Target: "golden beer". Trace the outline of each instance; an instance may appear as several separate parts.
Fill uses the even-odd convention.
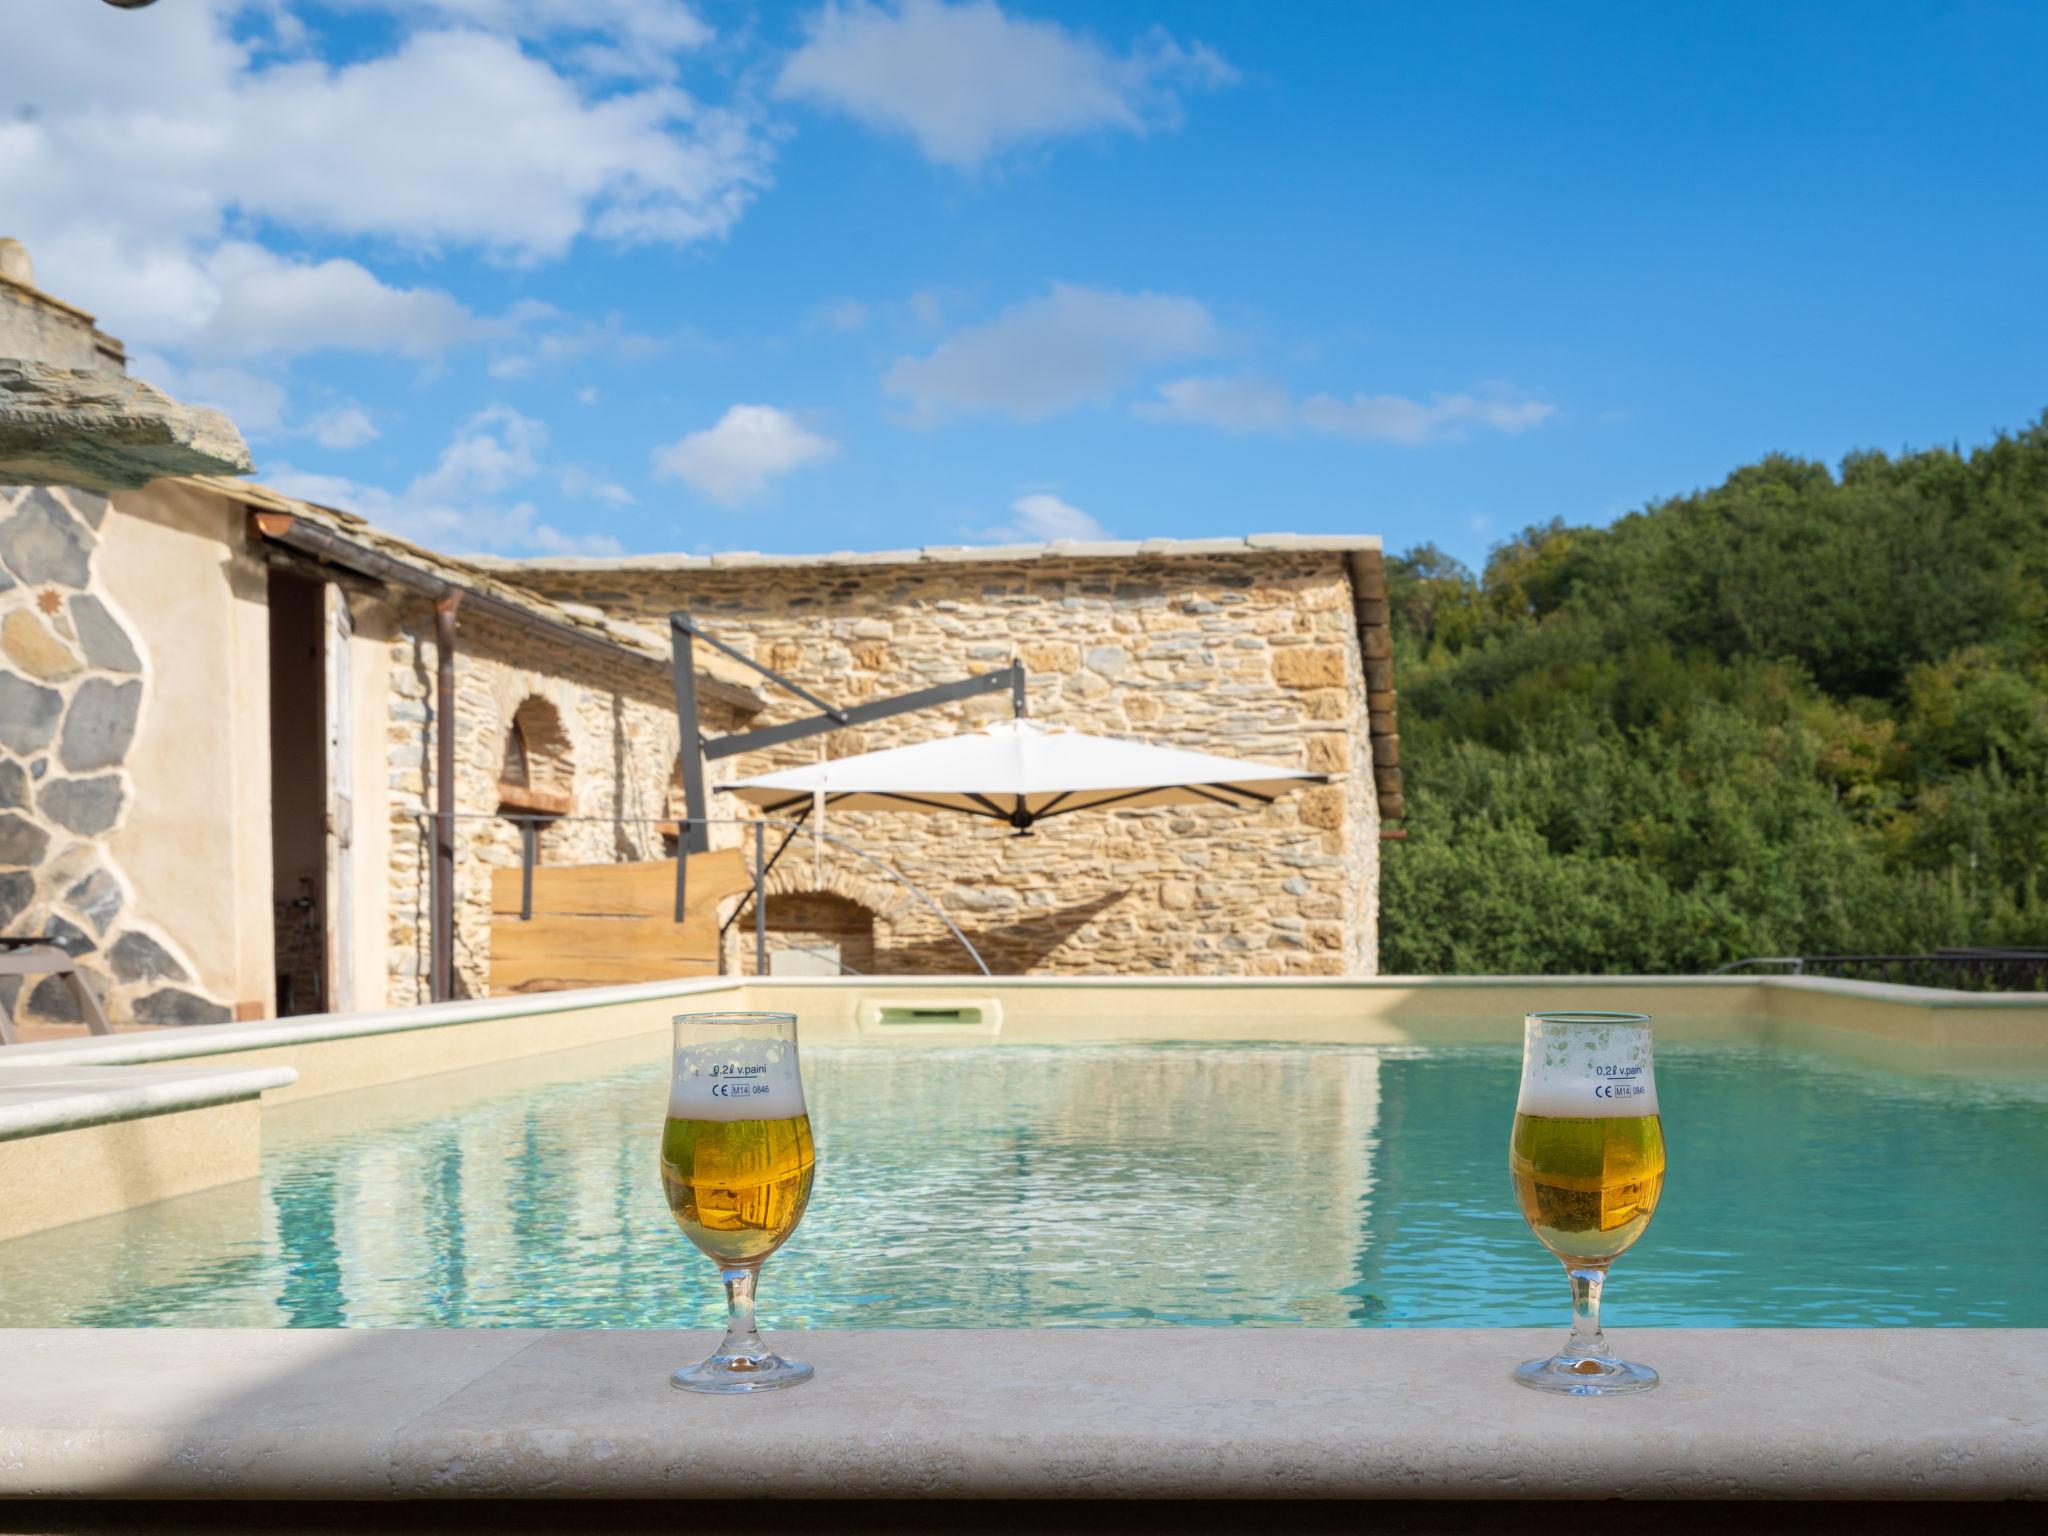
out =
[[[1662,1187],[1667,1162],[1659,1116],[1580,1118],[1517,1113],[1513,1126],[1510,1157],[1511,1176],[1522,1215],[1540,1241],[1569,1267],[1604,1266],[1636,1242],[1652,1218]]]
[[[659,1156],[664,1190],[673,1217],[685,1236],[721,1266],[755,1266],[782,1245],[796,1228],[807,1205],[815,1173],[815,1151],[808,1113],[780,1119],[714,1120],[667,1117]]]

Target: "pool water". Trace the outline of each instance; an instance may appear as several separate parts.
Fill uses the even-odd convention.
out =
[[[1505,1155],[1519,1064],[1515,1048],[1209,1044],[808,1048],[804,1057],[821,1164],[809,1215],[761,1280],[761,1316],[768,1327],[1243,1325],[1363,1326],[1564,1324],[1568,1308],[1562,1273],[1525,1229],[1510,1192]],[[715,1273],[669,1222],[654,1158],[666,1089],[663,1043],[638,1044],[632,1060],[567,1054],[540,1068],[415,1084],[270,1112],[263,1179],[0,1244],[0,1325],[700,1327],[721,1315]],[[1986,1084],[1888,1074],[1789,1049],[1715,1042],[1659,1047],[1658,1073],[1671,1171],[1648,1235],[1617,1266],[1607,1294],[1610,1325],[2048,1325],[2048,1089],[2038,1079]]]

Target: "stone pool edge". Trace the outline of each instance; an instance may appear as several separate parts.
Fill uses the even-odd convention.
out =
[[[1656,1392],[1618,1400],[1546,1399],[1507,1382],[1508,1365],[1556,1344],[1553,1330],[842,1330],[779,1337],[819,1367],[813,1384],[752,1399],[705,1399],[673,1391],[666,1372],[708,1346],[706,1335],[627,1330],[20,1330],[0,1335],[11,1365],[0,1389],[0,1500],[308,1499],[1403,1499],[2040,1499],[2048,1496],[2048,1330],[1631,1330],[1616,1343],[1665,1373]]]

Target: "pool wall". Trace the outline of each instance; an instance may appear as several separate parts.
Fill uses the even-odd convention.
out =
[[[163,1111],[94,1125],[76,1126],[0,1142],[0,1238],[17,1236],[257,1176],[260,1170],[260,1104],[254,1095],[238,1101]]]
[[[2048,1071],[2048,994],[1981,994],[1808,978],[1700,977],[1264,979],[934,977],[877,979],[703,979],[472,1001],[397,1010],[228,1024],[0,1048],[0,1240],[257,1175],[261,1106],[344,1093],[604,1043],[644,1038],[655,1053],[671,1015],[697,1006],[793,1010],[810,1040],[868,1040],[898,1046],[1217,1038],[1397,1043],[1516,1038],[1524,1010],[1586,1006],[1652,1013],[1666,1039],[1750,1036],[1831,1050],[1894,1069],[1946,1072]]]

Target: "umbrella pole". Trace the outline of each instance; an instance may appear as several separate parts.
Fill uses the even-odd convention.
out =
[[[803,826],[808,812],[807,808],[798,814],[794,820],[786,824],[788,828],[774,853],[766,858],[765,870],[760,867],[761,860],[757,849],[756,864],[758,872],[756,883],[756,898],[761,892],[761,879],[771,872]],[[725,921],[720,930],[721,942],[733,925],[747,913],[747,904],[743,901]],[[757,838],[764,836],[767,820],[763,819],[756,826]]]
[[[767,969],[767,956],[765,906],[765,882],[767,871],[765,843],[766,823],[757,819],[755,826],[755,888],[754,892],[755,922],[756,977],[765,976]]]

